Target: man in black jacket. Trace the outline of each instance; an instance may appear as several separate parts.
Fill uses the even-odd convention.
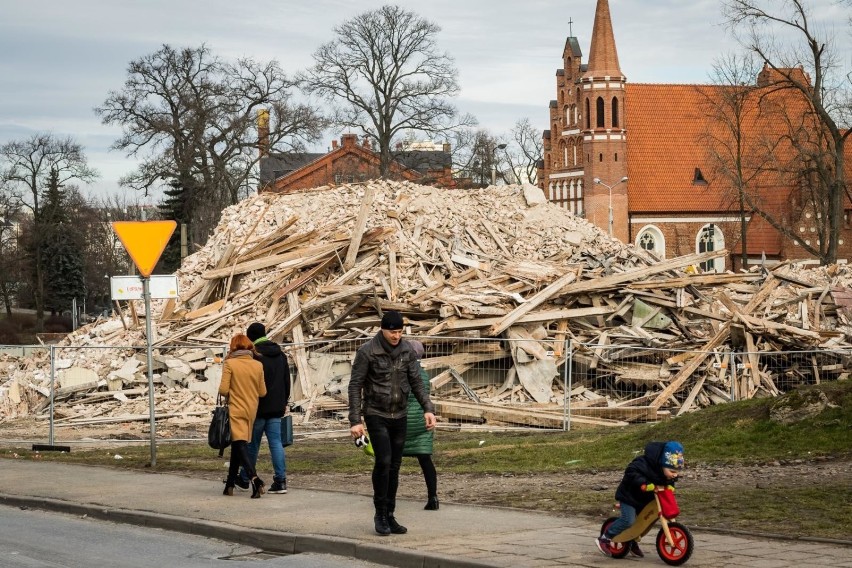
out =
[[[410,344],[402,339],[403,320],[399,312],[389,311],[382,316],[380,333],[357,351],[353,365],[348,389],[350,433],[356,439],[366,434],[362,418],[366,425],[375,455],[375,461],[372,474],[373,496],[376,513],[374,518],[375,530],[382,535],[406,533],[407,529],[396,521],[394,516],[400,468],[407,427],[408,394],[412,391],[423,409],[427,430],[432,430],[436,423],[434,408],[420,376],[418,364]]]
[[[263,365],[267,395],[260,398],[252,434],[252,439],[248,447],[249,458],[255,465],[263,435],[265,434],[268,442],[274,474],[273,482],[267,492],[273,494],[287,494],[286,463],[284,448],[282,441],[282,420],[290,394],[290,373],[287,359],[280,346],[267,338],[264,325],[256,321],[247,327],[246,334],[252,341],[260,355],[260,361]],[[249,480],[242,470],[235,484],[242,489],[249,490]]]

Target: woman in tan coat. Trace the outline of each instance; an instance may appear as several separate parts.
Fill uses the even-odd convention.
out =
[[[262,363],[255,359],[257,353],[252,342],[246,335],[238,334],[231,339],[229,353],[224,362],[219,394],[227,397],[231,431],[231,455],[224,495],[233,495],[236,477],[241,464],[244,468],[252,484],[252,498],[258,498],[264,493],[264,482],[257,477],[255,469],[248,455],[247,446],[252,434],[253,424],[257,411],[259,399],[267,394]]]

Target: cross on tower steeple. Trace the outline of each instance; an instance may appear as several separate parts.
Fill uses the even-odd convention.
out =
[[[573,20],[570,16],[568,21],[569,27],[569,37],[573,37],[573,27],[572,29]]]

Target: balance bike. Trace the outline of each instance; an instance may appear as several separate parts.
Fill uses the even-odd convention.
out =
[[[637,516],[634,524],[611,539],[612,543],[608,547],[613,558],[622,559],[629,553],[629,542],[638,539],[647,534],[659,518],[661,528],[656,537],[655,543],[657,552],[662,561],[671,566],[679,566],[685,563],[691,557],[694,547],[693,536],[687,527],[675,521],[679,511],[673,492],[669,489],[654,490],[654,500],[647,504]],[[604,534],[605,530],[619,517],[610,517],[603,522],[600,534]],[[662,503],[660,496],[664,493]]]

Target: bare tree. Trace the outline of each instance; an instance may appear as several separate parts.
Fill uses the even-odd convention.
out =
[[[826,208],[826,232],[819,256],[822,263],[836,263],[841,228],[843,223],[843,201],[849,197],[845,175],[844,150],[846,141],[852,131],[848,129],[850,88],[852,80],[849,73],[839,72],[838,56],[827,33],[812,25],[810,6],[806,0],[723,0],[723,11],[729,23],[733,25],[739,41],[772,73],[775,89],[783,90],[804,101],[815,120],[816,138],[807,141],[823,148],[819,152],[809,149],[806,153],[822,162],[808,162],[809,175],[802,175],[803,195],[812,195],[811,203],[817,205],[824,204]],[[783,223],[756,207],[757,212],[774,227],[789,237]],[[779,44],[776,34],[792,34],[796,41],[791,45]],[[805,124],[790,124],[793,134],[807,134]],[[794,147],[802,142],[790,140]]]
[[[191,242],[203,243],[217,221],[222,208],[238,201],[257,180],[256,165],[260,157],[258,149],[282,148],[303,149],[304,143],[318,140],[327,123],[313,106],[291,102],[295,83],[286,76],[276,61],[261,63],[245,58],[231,64],[214,56],[206,46],[178,49],[165,44],[161,49],[130,63],[123,89],[110,92],[103,104],[95,109],[104,123],[121,125],[124,133],[112,146],[142,160],[140,167],[122,180],[122,184],[147,193],[153,187],[168,185],[179,194],[181,207],[175,220],[189,224]],[[259,139],[256,122],[261,111],[268,111],[271,118],[264,141]]]
[[[21,276],[21,261],[18,249],[18,238],[21,220],[19,203],[14,199],[4,183],[0,179],[0,294],[7,316],[11,316],[13,300],[23,283]]]
[[[506,161],[504,172],[504,177],[508,183],[528,183],[535,184],[537,179],[537,165],[543,158],[543,146],[542,133],[533,127],[529,118],[524,118],[517,121],[510,132],[511,139],[503,155],[497,156]]]
[[[82,147],[70,137],[58,138],[51,134],[36,134],[27,139],[12,141],[0,146],[0,183],[4,183],[12,198],[23,208],[29,210],[31,220],[37,224],[42,216],[40,198],[50,183],[62,185],[75,181],[87,183],[95,180],[99,173],[89,166]],[[36,331],[43,330],[45,301],[45,259],[41,258],[44,243],[48,236],[44,231],[33,231],[31,238],[31,258],[28,259],[33,278],[30,284],[36,311]]]
[[[506,145],[496,136],[485,129],[460,128],[448,133],[451,144],[451,152],[454,171],[458,177],[469,179],[474,186],[484,187],[490,184],[492,174],[492,170],[503,179],[500,164],[501,156],[499,147]]]
[[[747,265],[747,237],[748,213],[752,210],[746,206],[746,193],[752,190],[752,183],[761,171],[757,149],[762,146],[757,139],[758,134],[753,127],[755,120],[754,114],[759,112],[758,97],[754,81],[760,68],[752,56],[741,57],[736,54],[728,54],[718,59],[714,64],[711,78],[714,85],[710,87],[697,87],[702,103],[702,113],[707,117],[709,126],[701,135],[698,142],[706,151],[710,160],[712,179],[724,182],[721,186],[730,188],[730,194],[719,196],[736,204],[740,223],[740,259],[742,268]]]
[[[476,124],[474,119],[468,115],[460,116],[447,99],[458,94],[457,72],[451,57],[438,51],[435,40],[440,28],[415,14],[396,6],[385,6],[376,10],[365,12],[334,28],[335,39],[321,46],[314,54],[315,65],[299,77],[307,90],[332,102],[340,101],[333,120],[341,126],[357,130],[375,141],[380,152],[381,176],[386,177],[390,171],[392,142],[395,136],[406,130],[419,131],[433,136],[463,126]]]

